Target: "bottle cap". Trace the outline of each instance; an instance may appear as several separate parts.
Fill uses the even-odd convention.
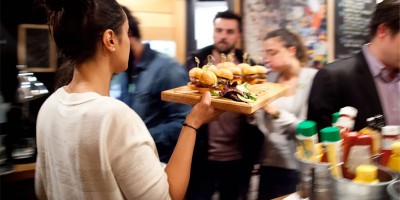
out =
[[[356,179],[360,182],[367,183],[374,182],[377,178],[377,173],[378,169],[376,166],[372,165],[369,165],[365,164],[363,165],[359,165],[356,169]]]
[[[327,127],[320,130],[321,137],[321,141],[328,142],[336,142],[341,140],[340,134],[339,132],[339,128],[335,127]]]
[[[310,137],[311,136],[315,135],[317,133],[316,128],[316,122],[310,120],[307,120],[300,122],[297,127],[297,134],[304,136]]]
[[[341,108],[339,112],[341,116],[342,115],[346,115],[352,118],[355,118],[357,116],[358,110],[355,108],[350,106],[346,106],[346,107]]]
[[[332,114],[332,124],[335,124],[337,121],[339,117],[340,113],[338,112],[336,112]]]
[[[392,143],[391,148],[392,146],[392,153],[395,154],[400,154],[400,141],[395,141],[397,142]]]
[[[336,121],[335,126],[344,128],[348,128],[349,130],[353,130],[355,122],[354,120],[347,117],[343,117],[339,118],[337,122]]]
[[[375,126],[376,129],[381,130],[382,127],[386,125],[385,123],[385,119],[383,115],[376,115],[375,118],[376,123]]]
[[[381,131],[382,133],[382,135],[386,135],[390,136],[389,135],[393,136],[396,135],[400,135],[400,126],[390,125],[386,126],[383,126]]]

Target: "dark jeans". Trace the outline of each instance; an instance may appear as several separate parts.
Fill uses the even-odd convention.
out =
[[[271,199],[292,193],[296,192],[296,186],[299,180],[299,173],[295,170],[287,169],[276,167],[260,166],[260,179],[258,195],[258,200],[267,200]]]
[[[241,196],[246,189],[245,189],[248,185],[246,181],[245,168],[242,160],[238,160],[234,161],[207,161],[207,164],[204,166],[203,171],[195,174],[192,174],[187,194],[187,200],[210,200],[214,192],[218,190],[219,194],[220,200],[235,200],[240,199]]]

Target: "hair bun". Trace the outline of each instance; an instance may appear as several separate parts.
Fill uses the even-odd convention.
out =
[[[63,4],[64,0],[45,0],[45,3],[49,10],[56,11],[61,11],[63,7]]]

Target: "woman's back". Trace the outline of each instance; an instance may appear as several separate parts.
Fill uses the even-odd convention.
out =
[[[128,107],[123,103],[109,97],[102,96],[94,92],[78,93],[68,93],[62,87],[46,100],[39,113],[37,132],[38,151],[37,170],[39,170],[36,186],[37,195],[52,199],[169,199],[167,178],[161,166],[153,163],[159,163],[154,143],[142,120]]]

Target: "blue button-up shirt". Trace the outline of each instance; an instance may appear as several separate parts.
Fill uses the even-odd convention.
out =
[[[136,65],[135,74],[128,78],[129,73],[125,72],[115,75],[111,82],[111,96],[121,100],[131,107],[144,121],[156,144],[161,161],[167,163],[173,151],[180,133],[182,124],[192,106],[162,101],[161,98],[161,92],[165,90],[178,87],[187,84],[189,80],[188,75],[182,65],[168,55],[153,50],[146,43],[142,56]]]

